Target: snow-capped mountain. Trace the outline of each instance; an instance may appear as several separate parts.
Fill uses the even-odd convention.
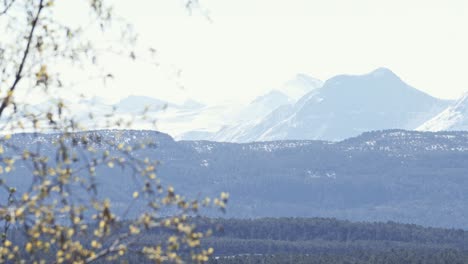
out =
[[[381,68],[364,75],[341,75],[331,78],[323,84],[318,80],[300,73],[292,79],[245,105],[234,102],[223,102],[216,105],[205,105],[192,100],[179,104],[144,96],[129,96],[114,104],[108,103],[99,98],[83,99],[78,102],[67,102],[68,112],[78,117],[78,121],[89,122],[89,114],[93,115],[93,123],[86,127],[97,129],[112,126],[107,117],[110,113],[117,122],[132,120],[132,127],[136,129],[155,129],[169,134],[179,140],[208,140],[228,142],[243,142],[291,139],[310,139],[339,140],[357,135],[370,130],[395,129],[416,129],[433,131],[444,130],[457,130],[468,129],[468,121],[464,118],[468,113],[468,94],[448,109],[450,102],[432,97],[408,85],[388,69]],[[39,109],[46,109],[56,107],[56,103],[48,102],[35,107]],[[149,119],[139,120],[138,115],[148,108],[146,114]],[[155,128],[148,120],[157,120]]]
[[[107,104],[99,100],[91,100],[81,101],[76,105],[71,106],[74,110],[79,108],[79,111],[71,111],[87,117],[88,112],[93,112],[95,120],[99,119],[100,112],[103,116],[112,112],[115,119],[133,120],[133,127],[137,129],[152,129],[149,125],[134,119],[133,117],[144,112],[152,119],[157,119],[157,124],[156,129],[168,133],[177,139],[198,140],[205,139],[213,139],[217,131],[221,130],[224,128],[246,123],[257,122],[273,111],[273,110],[282,105],[294,103],[297,98],[314,89],[322,85],[321,81],[303,74],[299,74],[295,77],[277,88],[279,89],[272,90],[266,94],[258,97],[250,103],[246,105],[234,102],[221,102],[216,105],[205,105],[190,99],[181,104],[172,103],[167,101],[145,96],[133,95],[125,98],[114,104]],[[115,108],[115,112],[111,111]],[[103,109],[107,111],[100,111]]]
[[[216,141],[235,142],[242,142],[246,135],[268,115],[277,109],[293,105],[299,98],[312,91],[317,89],[323,85],[323,82],[304,74],[298,74],[292,79],[286,82],[277,89],[273,90],[266,94],[258,97],[240,111],[237,120],[232,124],[223,126],[218,132],[210,136],[208,139]]]
[[[243,106],[235,102],[224,102],[217,105],[209,106],[197,109],[179,109],[169,108],[158,116],[158,130],[168,133],[172,136],[179,140],[183,139],[190,140],[204,140],[208,139],[217,131],[227,124],[229,124],[236,119]]]
[[[298,74],[292,79],[247,104],[235,102],[220,102],[215,105],[206,105],[190,99],[182,103],[175,103],[160,99],[141,95],[133,95],[126,97],[115,103],[110,102],[98,97],[86,98],[81,98],[77,100],[65,100],[61,99],[44,101],[31,107],[27,111],[37,113],[56,110],[58,101],[64,101],[66,106],[64,113],[78,122],[82,126],[88,129],[117,128],[124,128],[119,125],[131,124],[133,129],[155,129],[169,134],[177,139],[200,140],[213,139],[218,131],[229,128],[227,131],[232,131],[231,127],[240,128],[240,125],[249,124],[255,124],[274,110],[280,106],[294,103],[298,98],[322,85],[322,82],[304,74]],[[229,140],[230,136],[225,134],[217,140]],[[156,126],[154,126],[153,120],[156,120]],[[246,128],[239,131],[247,130]]]
[[[239,112],[238,121],[252,121],[264,117],[272,111],[278,107],[282,105],[293,103],[294,101],[293,99],[282,92],[277,90],[273,90],[268,93],[262,96],[258,97]]]
[[[294,99],[277,90],[274,90],[266,94],[257,98],[249,104],[241,109],[238,114],[235,121],[230,124],[226,124],[218,131],[203,139],[208,139],[216,141],[222,141],[229,142],[233,141],[243,133],[259,122],[275,109],[283,105],[287,105],[293,103]]]
[[[434,132],[439,131],[450,130],[454,131],[459,130],[468,130],[468,93],[465,93],[461,98],[434,117],[417,128],[417,130],[424,131],[432,131]]]
[[[397,128],[402,129],[415,129],[421,124],[428,120],[447,106],[449,102],[432,97],[406,84],[390,70],[385,68],[380,68],[370,73],[363,75],[339,75],[328,80],[321,88],[311,91],[294,104],[282,106],[275,110],[260,122],[230,141],[242,142],[278,140],[285,139],[314,139],[339,140],[360,134],[365,131]]]
[[[301,97],[315,89],[319,88],[323,85],[322,81],[311,77],[305,74],[297,74],[294,78],[284,83],[278,90],[285,94],[291,98],[296,101],[300,99]]]

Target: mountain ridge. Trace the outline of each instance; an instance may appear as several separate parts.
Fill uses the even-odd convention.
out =
[[[398,76],[388,69],[380,68],[364,75],[338,75],[326,81],[322,87],[307,94],[292,106],[286,109],[276,109],[259,124],[254,127],[238,142],[284,139],[315,139],[338,140],[357,135],[366,131],[382,129],[414,129],[447,106],[448,102],[435,98],[404,83]]]
[[[357,221],[394,221],[442,227],[468,228],[465,220],[468,216],[466,189],[468,185],[466,158],[468,154],[468,132],[429,132],[398,130],[390,130],[367,132],[359,136],[338,142],[307,140],[294,140],[247,143],[223,143],[207,141],[175,141],[169,135],[155,131],[139,130],[125,131],[103,130],[83,133],[90,133],[87,138],[102,138],[104,143],[110,140],[132,145],[148,140],[156,142],[155,148],[147,148],[136,151],[135,156],[161,160],[158,173],[163,184],[169,184],[188,197],[218,196],[220,192],[230,192],[230,198],[227,217],[246,218],[269,217],[332,217]],[[129,204],[133,198],[123,194],[122,190],[133,192],[135,188],[130,170],[118,170],[104,166],[96,169],[96,182],[101,186],[106,186],[101,195],[114,201],[116,213],[123,209],[119,206]],[[8,142],[19,148],[13,149],[4,145],[4,155],[33,148],[39,141],[44,155],[52,155],[57,134],[14,134]],[[30,172],[22,160],[18,160],[14,171],[2,176],[10,186],[16,186],[19,192],[29,189]],[[90,139],[89,143],[97,150],[96,155],[105,149]],[[132,210],[137,211],[142,205],[137,202]]]

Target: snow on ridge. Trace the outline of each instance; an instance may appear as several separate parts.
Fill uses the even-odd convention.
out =
[[[442,131],[468,130],[468,92],[466,92],[454,103],[448,107],[440,113],[417,128],[416,130],[421,131],[429,131],[433,132]]]

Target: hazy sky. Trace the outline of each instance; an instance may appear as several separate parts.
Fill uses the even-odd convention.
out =
[[[444,98],[455,98],[468,89],[468,0],[250,0],[200,0],[203,8],[209,15],[210,19],[205,18],[198,9],[190,16],[184,8],[181,0],[114,0],[117,11],[132,21],[140,35],[142,43],[153,45],[158,51],[158,55],[166,70],[157,70],[145,64],[114,63],[115,70],[123,73],[110,94],[108,89],[96,92],[116,99],[131,93],[165,98],[180,101],[189,96],[210,103],[228,99],[247,100],[271,89],[299,73],[305,73],[323,80],[338,74],[362,74],[379,67],[388,67],[411,85],[432,95]],[[178,80],[166,69],[182,69],[182,74]],[[184,91],[177,88],[176,82],[184,84]]]

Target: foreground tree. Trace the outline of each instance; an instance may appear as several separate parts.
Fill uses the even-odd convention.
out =
[[[210,230],[201,231],[190,221],[191,217],[199,214],[202,207],[216,207],[224,210],[228,197],[225,192],[217,199],[190,200],[175,192],[174,187],[163,187],[156,173],[158,162],[140,151],[158,146],[148,138],[143,138],[139,141],[122,141],[122,136],[136,118],[149,120],[144,109],[140,115],[127,120],[114,116],[115,110],[111,110],[107,113],[89,113],[86,119],[79,117],[68,108],[66,99],[58,95],[74,83],[63,76],[63,69],[94,67],[102,80],[112,78],[112,74],[99,67],[99,57],[105,49],[95,36],[103,34],[119,35],[120,49],[111,51],[135,60],[138,56],[133,49],[136,39],[135,34],[124,20],[115,16],[111,7],[101,0],[77,1],[88,7],[88,20],[92,22],[83,26],[71,26],[57,17],[60,10],[52,0],[5,0],[0,3],[0,25],[3,37],[0,43],[0,123],[1,129],[0,146],[0,182],[2,189],[0,208],[1,241],[0,252],[0,262],[25,263],[90,263],[102,260],[116,261],[129,254],[139,254],[157,263],[168,261],[180,263],[184,261],[206,262],[214,249],[201,247],[201,240],[210,234]],[[115,173],[130,172],[133,190],[126,195],[145,207],[138,211],[139,216],[130,218],[123,214],[113,212],[113,202],[100,194],[106,186],[99,185],[95,179],[103,167]],[[40,140],[31,140],[26,148],[15,139],[18,132],[28,132],[31,137],[44,138],[43,133],[53,134],[53,151],[43,151]],[[161,231],[161,239],[149,245],[137,243],[142,233],[156,230]],[[10,183],[15,176],[30,180],[29,188],[18,188]],[[28,102],[28,97],[42,97],[47,104],[38,107]],[[103,137],[99,131],[88,132],[92,130],[106,128],[119,129],[110,131],[113,137]],[[16,167],[28,167],[28,175],[17,175]],[[194,1],[188,1],[186,7],[190,8]]]

